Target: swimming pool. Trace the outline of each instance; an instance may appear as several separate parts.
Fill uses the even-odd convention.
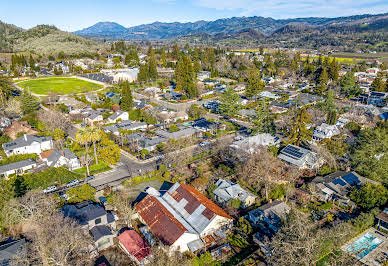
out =
[[[357,258],[361,259],[371,252],[373,250],[379,246],[379,245],[384,242],[372,234],[367,233],[347,247],[347,250],[357,256]]]

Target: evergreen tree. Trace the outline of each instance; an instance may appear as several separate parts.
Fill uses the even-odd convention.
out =
[[[328,112],[326,123],[330,125],[335,125],[336,123],[337,118],[336,117],[336,111],[334,110],[332,110]]]
[[[356,82],[354,76],[354,72],[350,71],[349,71],[342,77],[339,83],[340,85],[342,95],[343,94],[347,96],[345,97],[351,97],[359,95],[362,91],[356,84]]]
[[[220,108],[221,112],[229,116],[231,116],[236,115],[239,109],[239,105],[238,102],[240,98],[238,94],[236,93],[232,87],[228,87],[222,95],[220,99],[221,105],[220,103]]]
[[[174,59],[178,60],[180,57],[180,52],[179,48],[177,44],[176,43],[173,47],[173,51],[172,55]]]
[[[33,55],[30,55],[29,60],[29,65],[31,69],[35,68],[35,62],[32,56]]]
[[[198,96],[198,92],[197,88],[195,84],[195,74],[193,64],[189,55],[187,54],[180,58],[177,64],[175,71],[176,85],[176,89],[179,91],[185,91],[188,98],[194,98]]]
[[[140,83],[144,83],[148,81],[149,79],[148,75],[148,71],[149,69],[147,64],[144,64],[140,65],[138,76],[138,82]]]
[[[198,73],[202,71],[202,67],[200,62],[198,60],[194,62],[194,72],[197,73]]]
[[[156,58],[152,45],[150,45],[148,51],[147,56],[148,54],[148,66],[149,70],[148,71],[148,75],[151,80],[153,80],[157,79],[158,75],[157,70],[157,62]]]
[[[274,120],[270,110],[268,102],[263,99],[259,101],[256,110],[256,114],[253,120],[253,124],[254,124],[256,129],[258,132],[269,133],[275,133],[276,129],[275,130]]]
[[[335,58],[333,58],[333,59],[329,66],[329,73],[328,73],[331,80],[335,82],[337,82],[339,77],[339,66],[336,62]]]
[[[40,108],[40,103],[38,99],[30,94],[27,90],[24,90],[21,97],[21,107],[23,114],[30,114],[32,113]]]
[[[127,81],[124,82],[120,84],[121,94],[121,102],[120,104],[121,110],[125,111],[129,111],[132,109],[133,105],[133,100],[132,93],[129,82]]]
[[[161,56],[160,63],[162,67],[167,67],[167,60],[165,50],[163,47],[161,51]]]
[[[289,143],[299,146],[301,142],[303,142],[311,140],[312,135],[312,131],[307,128],[307,124],[311,124],[311,115],[307,112],[305,107],[303,107],[299,109],[298,108],[295,119],[295,123],[292,129],[291,130],[289,137]]]
[[[262,80],[261,81],[261,76],[259,70],[255,68],[252,68],[248,70],[247,77],[247,81],[246,92],[245,92],[247,97],[250,98],[256,95],[260,91],[264,88],[264,84]]]
[[[386,85],[383,81],[383,72],[379,72],[377,75],[377,76],[373,82],[372,81],[371,87],[373,91],[384,92],[386,91]]]

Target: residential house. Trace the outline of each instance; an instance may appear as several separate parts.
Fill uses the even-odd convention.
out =
[[[316,141],[320,141],[324,139],[331,139],[333,136],[341,134],[340,133],[340,131],[337,125],[329,125],[325,123],[324,123],[315,128],[312,137],[312,139]]]
[[[239,150],[252,154],[255,150],[261,146],[279,145],[280,141],[279,137],[275,137],[270,134],[266,133],[262,133],[254,136],[245,137],[239,140],[233,142],[230,146],[231,147],[237,150]]]
[[[144,110],[152,107],[151,105],[147,103],[143,100],[137,100],[135,99],[133,100],[134,108],[136,108],[140,110]]]
[[[128,112],[122,111],[123,110],[118,110],[110,116],[108,118],[108,122],[111,123],[116,123],[117,121],[117,120],[121,119],[122,121],[127,120],[129,120],[129,116]]]
[[[349,193],[352,188],[360,186],[368,182],[368,183],[379,184],[376,182],[368,179],[361,176],[354,172],[337,171],[331,174],[324,176],[319,176],[313,179],[312,182],[316,189],[314,194],[322,201],[327,201],[331,200],[336,201],[344,205],[354,205],[350,200],[348,196]]]
[[[214,122],[210,122],[204,118],[199,118],[201,119],[194,120],[191,124],[192,127],[201,131],[205,132],[212,131],[218,128],[218,123]]]
[[[236,113],[242,117],[255,117],[256,115],[256,111],[252,109],[242,109],[240,110]]]
[[[9,241],[0,245],[0,265],[4,266],[13,265],[21,265],[19,259],[21,259],[24,257],[26,249],[26,242],[24,238],[22,239]]]
[[[259,96],[263,98],[267,98],[271,99],[276,100],[281,98],[282,97],[278,95],[268,91],[262,91],[264,92],[260,92],[259,95]]]
[[[116,230],[116,221],[113,213],[104,209],[104,207],[99,204],[95,203],[91,201],[85,201],[80,203],[73,205],[68,204],[62,207],[61,211],[65,217],[71,218],[77,221],[84,229],[89,231],[93,238],[95,242],[95,248],[99,251],[109,247],[113,245],[113,240],[114,236],[111,229]]]
[[[192,187],[184,184],[176,183],[162,195],[154,189],[147,189],[148,195],[139,202],[135,207],[142,221],[149,227],[151,231],[164,245],[169,246],[170,250],[177,250],[183,252],[190,250],[194,252],[203,247],[207,238],[212,238],[218,229],[226,230],[233,224],[233,218],[202,194]]]
[[[93,111],[95,110],[92,111],[88,114],[86,118],[86,122],[90,125],[103,121],[103,117],[101,112],[99,111]]]
[[[0,166],[0,175],[4,175],[6,177],[13,174],[21,174],[28,170],[35,168],[37,165],[35,160],[31,159],[27,159],[22,161],[14,162],[9,164],[3,165]]]
[[[138,233],[134,230],[126,230],[119,235],[118,238],[120,248],[134,261],[139,264],[143,262],[150,254],[150,248],[146,241],[141,238]]]
[[[127,136],[128,142],[129,140],[129,145],[132,145],[138,151],[145,149],[146,150],[150,151],[150,152],[156,149],[157,145],[161,143],[167,142],[167,139],[166,139],[162,137],[148,137],[140,133],[134,133]]]
[[[283,201],[275,200],[249,212],[246,217],[250,223],[254,226],[259,227],[264,234],[270,237],[279,230],[281,223],[281,218],[292,209]]]
[[[8,117],[2,116],[0,118],[0,131],[3,131],[4,130],[11,125],[11,121]]]
[[[85,98],[88,102],[93,103],[94,103],[98,102],[99,98],[97,94],[95,93],[87,93],[85,96]]]
[[[386,106],[386,100],[388,97],[388,93],[382,92],[371,91],[369,94],[362,94],[358,96],[358,98],[353,99],[363,104],[373,105],[378,107],[382,107]]]
[[[201,81],[202,81],[206,79],[210,79],[211,73],[208,71],[202,71],[197,74],[197,79]]]
[[[179,131],[171,132],[170,132],[166,130],[159,130],[155,132],[155,134],[166,139],[173,139],[177,140],[178,139],[191,137],[196,135],[200,133],[199,132],[197,129],[190,127],[185,127],[181,126],[180,128],[179,126]]]
[[[10,142],[2,144],[3,149],[6,155],[9,156],[19,154],[29,154],[33,153],[40,154],[42,151],[52,149],[53,145],[52,137],[48,137],[31,135],[24,135]]]
[[[298,167],[302,169],[309,168],[316,168],[322,165],[323,163],[323,159],[317,154],[309,150],[290,144],[283,148],[280,152],[279,156],[277,157],[288,163]]]
[[[188,114],[184,111],[175,112],[173,111],[162,110],[162,111],[156,114],[158,118],[158,120],[162,122],[167,124],[170,123],[174,123],[178,121],[179,120],[186,120],[189,118]]]
[[[120,121],[122,122],[112,125],[103,127],[103,131],[107,133],[111,133],[118,136],[119,134],[120,136],[120,131],[124,130],[131,131],[135,131],[141,129],[146,129],[148,125],[144,122],[137,122],[129,120],[124,120],[126,121]]]
[[[27,121],[13,121],[9,126],[5,128],[3,133],[7,135],[12,139],[16,139],[18,134],[23,133],[29,135],[34,135],[38,133],[39,132],[33,129],[32,128]]]
[[[164,99],[170,100],[174,100],[179,101],[183,95],[182,93],[178,93],[173,91],[168,91],[170,92],[167,92],[162,95]]]
[[[233,199],[238,199],[242,202],[242,207],[245,208],[250,206],[255,203],[255,201],[257,197],[255,195],[248,191],[242,188],[240,185],[227,180],[226,180],[221,179],[216,182],[217,187],[213,192],[217,201],[222,204],[226,204]]]
[[[40,154],[40,158],[45,162],[46,162],[49,167],[58,167],[65,166],[69,168],[71,170],[73,170],[81,168],[81,165],[79,160],[75,154],[68,149],[63,149],[65,150],[50,150],[43,152]]]
[[[380,229],[380,227],[385,230],[388,231],[388,208],[385,208],[384,211],[383,211],[376,216],[376,217],[378,221],[377,226],[378,224],[378,229]]]

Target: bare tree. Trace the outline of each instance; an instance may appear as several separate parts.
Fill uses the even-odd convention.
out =
[[[51,110],[41,110],[38,115],[39,120],[41,120],[45,125],[48,130],[53,131],[58,128],[66,132],[71,128],[71,121],[63,114],[57,111]]]
[[[22,231],[26,237],[32,241],[32,245],[28,245],[26,254],[23,259],[30,262],[26,264],[61,265],[86,265],[89,261],[88,247],[93,244],[89,234],[77,223],[73,220],[66,218],[57,211],[58,202],[57,198],[48,196],[39,191],[31,191],[21,198],[13,200],[2,210],[2,215],[8,226],[17,225],[22,225]]]
[[[133,220],[136,213],[135,209],[132,207],[132,203],[133,199],[129,197],[130,196],[126,193],[118,191],[120,192],[114,192],[112,199],[112,205],[116,208],[119,215],[122,220],[123,221],[124,221],[127,226],[131,225]]]
[[[177,251],[175,252],[169,252],[162,247],[160,246],[154,246],[151,248],[151,252],[152,256],[149,259],[149,263],[146,265],[169,266],[187,266],[191,265],[190,260],[194,257],[189,253],[181,253]]]
[[[258,187],[262,184],[264,184],[265,194],[266,199],[268,199],[270,186],[272,184],[284,184],[295,181],[296,179],[300,177],[300,172],[295,168],[287,165],[280,160],[275,157],[267,151],[265,147],[258,147],[256,151],[248,159],[248,160],[239,167],[238,174],[239,178],[248,184]]]

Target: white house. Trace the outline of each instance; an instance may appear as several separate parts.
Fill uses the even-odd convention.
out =
[[[241,150],[251,154],[259,147],[262,146],[279,145],[280,141],[279,137],[275,137],[270,134],[266,133],[262,133],[257,135],[244,138],[240,140],[235,141],[229,146],[237,150]]]
[[[13,174],[20,174],[37,166],[35,160],[31,159],[27,159],[25,160],[24,160],[8,164],[0,166],[0,176],[3,175],[6,177]]]
[[[76,155],[68,149],[63,149],[65,150],[51,150],[43,152],[40,155],[41,159],[46,162],[49,167],[56,167],[67,166],[70,170],[74,170],[80,168],[81,166],[80,162]]]
[[[319,126],[316,127],[313,133],[312,139],[316,141],[320,141],[327,138],[327,139],[331,139],[334,136],[340,134],[340,131],[336,125],[329,125],[325,123],[324,123]]]
[[[122,121],[127,120],[129,120],[129,115],[128,113],[121,110],[118,110],[114,113],[109,117],[108,116],[108,120],[110,123],[114,123],[118,120],[121,119]]]
[[[29,154],[33,153],[40,154],[42,151],[52,149],[53,145],[52,137],[48,137],[31,135],[24,135],[14,140],[14,141],[2,144],[3,149],[7,156],[19,154]]]
[[[169,246],[170,250],[177,250],[181,252],[190,251],[194,252],[204,246],[205,239],[219,231],[229,228],[233,222],[233,218],[202,194],[192,187],[185,184],[175,183],[169,190],[162,195],[156,190],[152,188],[147,189],[148,195],[139,202],[135,207],[140,217],[153,233],[164,245]]]

